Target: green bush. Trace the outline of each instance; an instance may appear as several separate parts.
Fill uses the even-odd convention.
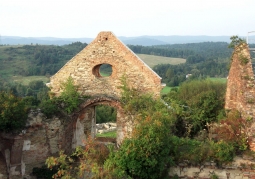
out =
[[[161,178],[165,171],[172,163],[171,151],[172,147],[170,142],[171,136],[171,129],[174,122],[174,119],[171,114],[171,109],[166,106],[162,101],[153,99],[150,95],[146,95],[139,93],[139,91],[126,88],[123,92],[122,101],[123,109],[129,114],[133,114],[135,126],[133,129],[131,138],[125,138],[119,149],[111,153],[109,158],[106,162],[105,167],[109,169],[114,169],[112,173],[116,174],[117,178],[124,175],[134,178],[149,179]]]
[[[232,161],[235,154],[235,150],[233,145],[224,141],[215,142],[206,140],[201,142],[193,139],[185,138],[180,138],[173,136],[172,136],[171,140],[171,144],[173,151],[173,158],[176,163],[182,162],[185,161],[189,161],[190,164],[196,165],[200,165],[204,163],[204,162],[213,161],[219,165]]]
[[[57,113],[61,111],[63,111],[67,114],[71,114],[77,108],[80,103],[82,98],[80,94],[78,92],[77,88],[74,84],[73,78],[69,77],[66,82],[62,83],[61,89],[63,90],[59,97],[54,97],[51,99],[46,99],[41,102],[40,107],[45,115],[48,117],[50,117]]]
[[[164,95],[164,100],[173,108],[178,117],[178,122],[186,124],[182,127],[177,129],[181,131],[187,131],[181,133],[184,135],[189,135],[194,136],[201,130],[206,129],[206,124],[212,122],[218,122],[218,116],[222,116],[224,109],[224,101],[225,96],[226,84],[214,81],[208,80],[191,80],[193,81],[186,82],[181,85],[177,91],[172,91],[166,95]],[[189,132],[187,126],[192,127]]]
[[[49,118],[53,116],[54,115],[56,115],[59,111],[58,106],[57,106],[55,98],[51,99],[45,100],[41,102],[40,106],[39,106],[42,111],[46,116],[47,117]]]
[[[22,100],[22,99],[17,97],[10,93],[4,92],[0,92],[0,131],[1,131],[9,132],[18,131],[25,127],[26,122],[27,118],[27,109],[25,104]]]

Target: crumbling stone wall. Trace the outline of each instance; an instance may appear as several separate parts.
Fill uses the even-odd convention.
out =
[[[161,82],[161,78],[111,32],[100,32],[94,41],[93,41],[86,47],[63,66],[55,75],[50,78],[50,82],[48,85],[51,89],[51,94],[58,96],[61,92],[61,84],[71,77],[78,88],[79,92],[84,95],[89,95],[93,99],[100,99],[94,101],[88,105],[83,104],[80,107],[79,115],[76,116],[76,129],[78,129],[74,135],[72,146],[82,145],[82,140],[86,139],[86,134],[90,133],[91,136],[94,137],[96,128],[95,113],[95,106],[99,104],[104,104],[116,107],[117,111],[117,143],[120,144],[123,138],[126,137],[131,130],[132,126],[131,117],[124,114],[120,104],[117,102],[121,96],[121,89],[123,78],[125,78],[127,85],[138,90],[142,93],[144,92],[152,94],[155,97],[159,97],[162,87]],[[110,76],[106,77],[101,76],[100,71],[101,64],[109,64],[112,68],[112,73]],[[80,126],[87,126],[84,128]]]
[[[255,87],[254,76],[252,68],[251,59],[248,45],[244,43],[235,48],[234,52],[233,52],[231,65],[228,78],[225,105],[225,109],[235,109],[239,111],[244,119],[251,120],[253,121],[252,125],[250,128],[250,134],[251,138],[249,142],[250,142],[250,146],[251,150],[255,151],[255,139],[253,135],[255,131]]]
[[[124,113],[119,101],[121,94],[122,79],[125,77],[128,86],[137,89],[142,92],[152,93],[155,97],[160,97],[160,92],[162,88],[160,77],[114,35],[110,32],[101,32],[95,40],[63,66],[54,76],[52,76],[48,85],[51,89],[52,94],[58,96],[61,92],[61,84],[66,81],[69,77],[73,78],[75,85],[78,85],[80,94],[90,95],[91,98],[83,102],[79,107],[79,109],[70,116],[48,119],[38,110],[30,112],[26,129],[19,134],[10,134],[0,133],[0,178],[10,178],[14,179],[25,178],[31,178],[30,175],[34,167],[41,167],[49,156],[56,155],[60,150],[64,150],[65,152],[70,154],[76,146],[84,145],[86,138],[90,135],[94,138],[96,127],[96,120],[95,106],[101,104],[115,107],[117,111],[117,144],[120,144],[124,137],[128,136],[132,129],[133,124],[132,117]],[[109,64],[112,68],[112,74],[108,77],[102,77],[100,74],[100,68],[102,64]]]
[[[53,155],[57,155],[60,150],[71,152],[70,148],[73,135],[75,130],[74,126],[76,121],[72,121],[71,119],[62,118],[62,119],[55,117],[48,119],[43,115],[39,109],[30,111],[27,123],[27,127],[21,133],[17,134],[4,133],[0,133],[0,179],[13,178],[11,179],[29,178],[33,168],[36,167],[41,167],[45,162],[48,157]]]
[[[209,162],[202,163],[200,166],[193,166],[186,162],[180,163],[175,167],[171,167],[169,170],[169,176],[174,177],[172,176],[178,175],[179,178],[192,179],[211,179],[214,177],[218,177],[218,179],[254,179],[255,177],[255,169],[254,171],[255,162],[253,157],[243,155],[245,156],[241,156],[235,157],[233,162],[221,166],[217,166],[213,161]]]

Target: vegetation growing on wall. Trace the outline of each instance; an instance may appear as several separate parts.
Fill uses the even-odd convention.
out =
[[[213,140],[206,137],[199,141],[195,136],[199,130],[191,129],[190,135],[186,135],[187,131],[178,134],[180,118],[186,121],[193,125],[199,123],[205,124],[212,122],[216,122],[222,108],[223,95],[225,86],[216,82],[206,81],[194,81],[182,85],[179,90],[175,89],[174,94],[170,94],[165,96],[167,104],[160,100],[156,100],[147,94],[142,94],[137,90],[133,89],[129,89],[125,83],[122,88],[123,90],[121,101],[124,111],[129,114],[132,114],[134,127],[132,133],[131,138],[126,138],[118,149],[111,149],[109,154],[103,156],[100,165],[94,161],[89,166],[83,159],[77,169],[84,167],[88,172],[83,171],[82,175],[88,173],[92,174],[90,178],[120,178],[124,177],[145,179],[161,178],[165,175],[168,168],[184,161],[188,161],[187,165],[200,165],[204,162],[215,162],[215,165],[220,165],[232,161],[234,156],[237,151],[235,144],[221,137]],[[199,110],[200,106],[205,112],[207,108],[213,110],[214,115],[212,118],[211,114],[195,115]],[[60,153],[60,158],[51,158],[47,160],[49,167],[54,166],[54,162],[58,164],[63,153]],[[190,113],[188,109],[189,105],[194,109],[194,113]],[[85,154],[87,156],[93,156],[93,152]],[[189,89],[187,96],[184,91]],[[86,146],[92,146],[89,142]],[[172,96],[171,101],[167,98]],[[99,147],[94,150],[101,150]],[[63,172],[60,166],[59,171]],[[86,148],[82,152],[87,152]],[[196,104],[192,101],[198,101]],[[218,99],[220,102],[215,103]],[[205,92],[205,98],[203,92]],[[201,93],[203,94],[201,99]],[[190,138],[192,135],[194,138]]]
[[[86,96],[81,96],[79,92],[78,91],[77,86],[74,85],[74,82],[72,78],[70,76],[66,81],[62,83],[61,87],[62,91],[59,97],[57,97],[53,96],[52,99],[43,100],[40,106],[40,107],[42,110],[46,115],[46,116],[50,117],[58,112],[63,112],[66,114],[71,114],[78,106],[81,102],[82,100],[86,98]]]

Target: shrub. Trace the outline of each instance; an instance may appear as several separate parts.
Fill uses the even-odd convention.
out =
[[[221,121],[219,126],[216,130],[217,134],[217,138],[220,140],[224,140],[225,141],[233,144],[234,145],[237,152],[247,150],[249,147],[249,140],[250,140],[248,132],[249,132],[249,128],[251,124],[251,122],[252,121],[241,118],[239,111],[233,110],[229,112],[226,119]]]
[[[224,163],[227,163],[233,160],[233,159],[235,152],[233,145],[224,141],[215,142],[206,140],[201,142],[193,139],[185,138],[180,138],[172,136],[171,143],[172,148],[174,148],[173,153],[173,157],[175,162],[179,162],[188,161],[192,164],[195,165],[200,165],[205,162],[208,161],[213,161],[220,165]]]
[[[58,157],[51,157],[47,158],[46,163],[47,167],[50,169],[56,169],[52,176],[52,178],[67,178],[65,179],[74,178],[97,178],[97,176],[103,175],[102,170],[102,166],[105,160],[108,156],[109,155],[109,151],[107,147],[103,144],[100,144],[96,142],[92,138],[88,138],[85,143],[85,148],[79,147],[77,147],[73,153],[69,156],[63,153],[65,152],[61,151]]]
[[[22,99],[17,97],[10,93],[4,92],[0,92],[0,131],[1,131],[9,132],[18,131],[25,127],[26,122],[27,118],[27,109],[25,104],[22,100]]]
[[[171,129],[174,123],[174,119],[171,114],[171,109],[166,106],[162,101],[153,99],[150,95],[141,94],[136,90],[126,88],[123,93],[122,102],[123,107],[126,112],[134,117],[134,123],[136,124],[132,132],[131,138],[125,138],[118,150],[111,153],[109,158],[105,164],[105,168],[109,170],[118,178],[126,175],[133,178],[149,178],[147,179],[161,178],[168,166],[172,164],[171,152],[172,148],[170,141],[171,137]]]
[[[41,106],[39,106],[42,111],[46,116],[46,117],[50,118],[51,117],[57,113],[59,112],[58,106],[57,106],[55,98],[52,99],[44,100],[43,100],[40,105]]]
[[[59,97],[57,98],[57,102],[59,103],[61,108],[68,114],[69,114],[75,110],[78,106],[80,103],[80,98],[79,100],[80,94],[78,92],[77,88],[74,84],[73,78],[69,77],[66,82],[62,83],[62,85],[61,87],[63,90]]]
[[[215,122],[218,120],[218,116],[221,115],[224,108],[224,100],[226,85],[222,83],[208,80],[191,80],[193,81],[186,82],[182,84],[177,92],[172,91],[163,98],[170,106],[174,108],[174,110],[177,114],[179,120],[178,121],[187,125],[191,127],[189,131],[184,127],[178,129],[182,131],[187,130],[186,134],[191,134],[189,135],[194,136],[201,130],[206,129],[206,124],[211,122]],[[185,134],[185,132],[181,133]]]

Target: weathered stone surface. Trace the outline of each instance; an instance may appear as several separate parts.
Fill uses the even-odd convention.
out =
[[[101,32],[94,41],[69,61],[51,78],[50,82],[51,92],[56,95],[60,94],[61,90],[60,86],[64,82],[71,76],[78,87],[81,94],[90,95],[91,98],[83,102],[79,107],[79,109],[70,116],[64,119],[60,119],[55,117],[51,119],[47,119],[39,110],[34,110],[30,111],[25,129],[19,135],[1,134],[0,139],[0,150],[3,155],[0,154],[0,178],[29,178],[33,168],[42,166],[47,158],[52,155],[56,155],[61,149],[67,153],[71,153],[75,147],[84,145],[84,143],[89,136],[95,137],[96,131],[96,119],[95,106],[100,104],[112,106],[117,109],[117,121],[115,127],[117,131],[117,137],[116,141],[119,146],[123,138],[128,136],[132,130],[132,116],[129,116],[124,113],[119,101],[121,93],[120,87],[123,76],[125,76],[129,87],[135,88],[143,92],[147,92],[152,94],[156,97],[160,97],[161,83],[161,78],[129,49],[110,32]],[[100,66],[103,64],[110,64],[112,67],[112,74],[108,77],[102,77],[100,74]]]
[[[124,44],[111,32],[101,32],[93,42],[92,42],[65,65],[53,76],[51,78],[49,86],[51,87],[51,91],[57,95],[61,92],[61,85],[70,75],[74,80],[75,84],[79,87],[80,93],[93,96],[98,95],[107,94],[107,96],[112,96],[119,97],[121,92],[119,88],[121,85],[121,80],[123,76],[127,77],[128,86],[138,89],[142,91],[151,93],[156,96],[159,96],[162,88],[161,83],[161,78]],[[112,67],[112,74],[108,77],[102,77],[99,72],[100,66],[103,64],[110,64]]]
[[[255,161],[251,160],[246,160],[241,157],[235,157],[233,162],[229,163],[228,165],[224,165],[220,167],[215,166],[211,167],[207,162],[202,165],[202,167],[200,166],[190,166],[179,164],[178,167],[171,167],[169,170],[169,176],[172,176],[177,175],[181,178],[188,178],[207,179],[211,179],[213,175],[217,176],[220,179],[241,179],[245,178],[250,179],[254,177],[255,171],[253,168]]]
[[[239,111],[244,119],[252,120],[254,122],[249,129],[249,133],[250,137],[249,142],[251,150],[255,151],[255,139],[253,135],[255,131],[255,85],[254,76],[252,68],[251,59],[248,45],[244,43],[236,47],[232,56],[232,60],[228,78],[225,105],[225,109],[235,109]]]
[[[254,74],[253,74],[251,61],[249,49],[247,44],[243,44],[237,47],[236,47],[232,57],[231,67],[229,73],[227,84],[227,86],[225,106],[226,109],[236,109],[241,112],[243,118],[253,118],[255,114],[255,99]]]

